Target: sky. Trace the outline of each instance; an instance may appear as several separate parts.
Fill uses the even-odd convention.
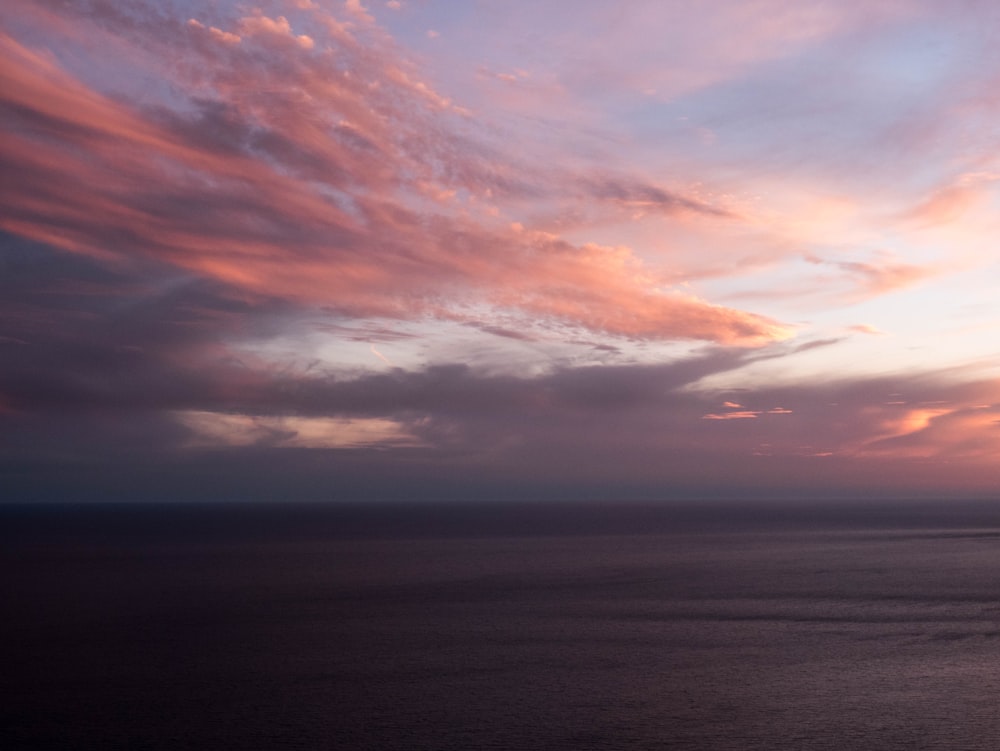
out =
[[[5,0],[0,23],[0,481],[9,500],[294,500],[996,496],[1000,488],[1000,253],[1000,5],[986,0],[660,0],[640,1],[360,0],[208,1]]]

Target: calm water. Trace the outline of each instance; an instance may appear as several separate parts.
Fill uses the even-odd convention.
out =
[[[392,507],[340,509],[239,507],[127,509],[107,508],[2,509],[4,623],[3,734],[18,748],[117,749],[238,748],[367,749],[968,749],[1000,750],[1000,506],[923,503],[870,506],[584,506]]]

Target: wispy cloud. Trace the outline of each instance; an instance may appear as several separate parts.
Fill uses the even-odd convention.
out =
[[[880,253],[871,261],[826,260],[813,256],[807,256],[806,260],[814,264],[831,266],[840,270],[851,283],[853,289],[848,295],[854,299],[863,299],[882,295],[912,286],[941,272],[937,269],[898,261],[892,258],[889,254]]]

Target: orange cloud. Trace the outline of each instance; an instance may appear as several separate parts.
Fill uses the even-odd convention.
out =
[[[703,415],[701,419],[714,420],[750,419],[758,418],[762,413],[759,411],[733,411],[735,412],[719,413],[711,413]]]

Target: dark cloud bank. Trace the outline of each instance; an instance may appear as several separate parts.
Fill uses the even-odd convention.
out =
[[[277,320],[295,313],[286,305],[243,295],[220,284],[151,267],[108,267],[8,236],[4,238],[2,287],[0,472],[10,500],[326,500],[475,498],[624,498],[939,494],[956,490],[975,493],[990,473],[969,462],[968,488],[960,481],[969,447],[951,444],[951,454],[925,450],[968,410],[938,415],[923,430],[895,435],[884,428],[918,404],[969,403],[990,398],[991,383],[953,383],[927,376],[825,382],[782,387],[750,386],[740,392],[714,393],[690,389],[703,377],[739,368],[755,358],[780,356],[782,351],[707,347],[699,354],[667,364],[569,367],[536,376],[492,375],[458,363],[431,365],[421,370],[343,373],[251,360],[223,343],[268,336]],[[412,438],[405,444],[377,439],[354,449],[289,446],[289,431],[264,430],[239,446],[200,441],[180,416],[193,412],[217,417],[387,419]],[[744,419],[705,419],[739,412]]]

